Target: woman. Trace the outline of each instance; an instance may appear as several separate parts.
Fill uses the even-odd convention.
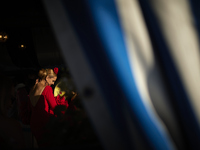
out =
[[[25,148],[24,139],[22,129],[20,123],[16,120],[12,118],[9,118],[7,114],[10,106],[12,97],[14,97],[14,87],[10,79],[2,75],[0,75],[0,77],[2,80],[0,86],[0,127],[0,149],[12,149],[10,148],[18,149]]]
[[[53,111],[54,109],[57,105],[56,101],[54,97],[52,88],[49,86],[54,85],[54,84],[57,78],[57,68],[53,69],[55,70],[49,69],[41,69],[38,74],[38,81],[32,89],[29,94],[31,110],[31,117],[30,124],[31,130],[37,141],[38,146],[41,147],[45,147],[49,145],[48,141],[45,141],[45,139],[43,137],[44,134],[50,131],[47,131],[46,127],[45,127],[48,122],[50,117],[55,115],[54,114]]]

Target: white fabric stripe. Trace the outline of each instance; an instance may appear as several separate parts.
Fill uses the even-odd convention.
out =
[[[199,40],[197,36],[197,32],[194,26],[193,19],[190,8],[189,2],[186,0],[151,0],[154,9],[159,20],[167,42],[171,52],[174,61],[185,88],[187,93],[188,94],[195,112],[198,120],[200,124],[200,99],[199,101],[200,95],[200,51],[198,42]]]
[[[125,40],[127,47],[127,52],[129,57],[129,61],[132,68],[132,73],[136,80],[136,83],[143,101],[149,113],[154,121],[158,126],[161,131],[167,133],[167,130],[165,126],[158,116],[152,103],[152,100],[150,96],[150,92],[154,95],[153,97],[156,102],[160,104],[160,107],[166,115],[165,117],[173,124],[174,128],[178,128],[176,123],[174,120],[173,115],[170,110],[171,109],[168,103],[169,99],[168,95],[165,91],[163,83],[154,59],[153,53],[148,34],[147,33],[143,18],[141,14],[141,11],[137,1],[135,0],[116,0],[117,5],[120,18],[124,32]]]

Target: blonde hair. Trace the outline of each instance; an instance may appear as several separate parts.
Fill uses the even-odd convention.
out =
[[[52,70],[54,69],[46,69],[47,72],[47,76],[51,77],[49,78],[57,77],[57,74]]]
[[[57,74],[52,70],[54,69],[42,69],[40,70],[39,71],[38,76],[39,82],[41,80],[45,80],[48,75],[50,78],[57,77]]]

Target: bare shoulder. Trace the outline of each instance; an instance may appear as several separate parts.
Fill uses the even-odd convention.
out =
[[[39,83],[31,90],[30,95],[41,95],[42,91],[45,89],[45,85],[43,85]]]

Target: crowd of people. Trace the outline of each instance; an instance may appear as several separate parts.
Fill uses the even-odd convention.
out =
[[[36,73],[32,73],[25,77],[19,78],[12,80],[8,77],[4,75],[0,74],[2,81],[0,88],[0,118],[1,122],[0,135],[0,148],[18,148],[16,149],[26,148],[26,142],[24,138],[22,128],[26,125],[30,127],[30,131],[36,143],[35,142],[36,147],[67,146],[71,145],[72,146],[79,144],[86,144],[92,142],[98,142],[89,120],[81,104],[79,96],[76,91],[69,91],[73,94],[65,95],[58,94],[55,98],[52,87],[55,83],[58,77],[58,68],[55,67],[54,69],[41,69]]]

